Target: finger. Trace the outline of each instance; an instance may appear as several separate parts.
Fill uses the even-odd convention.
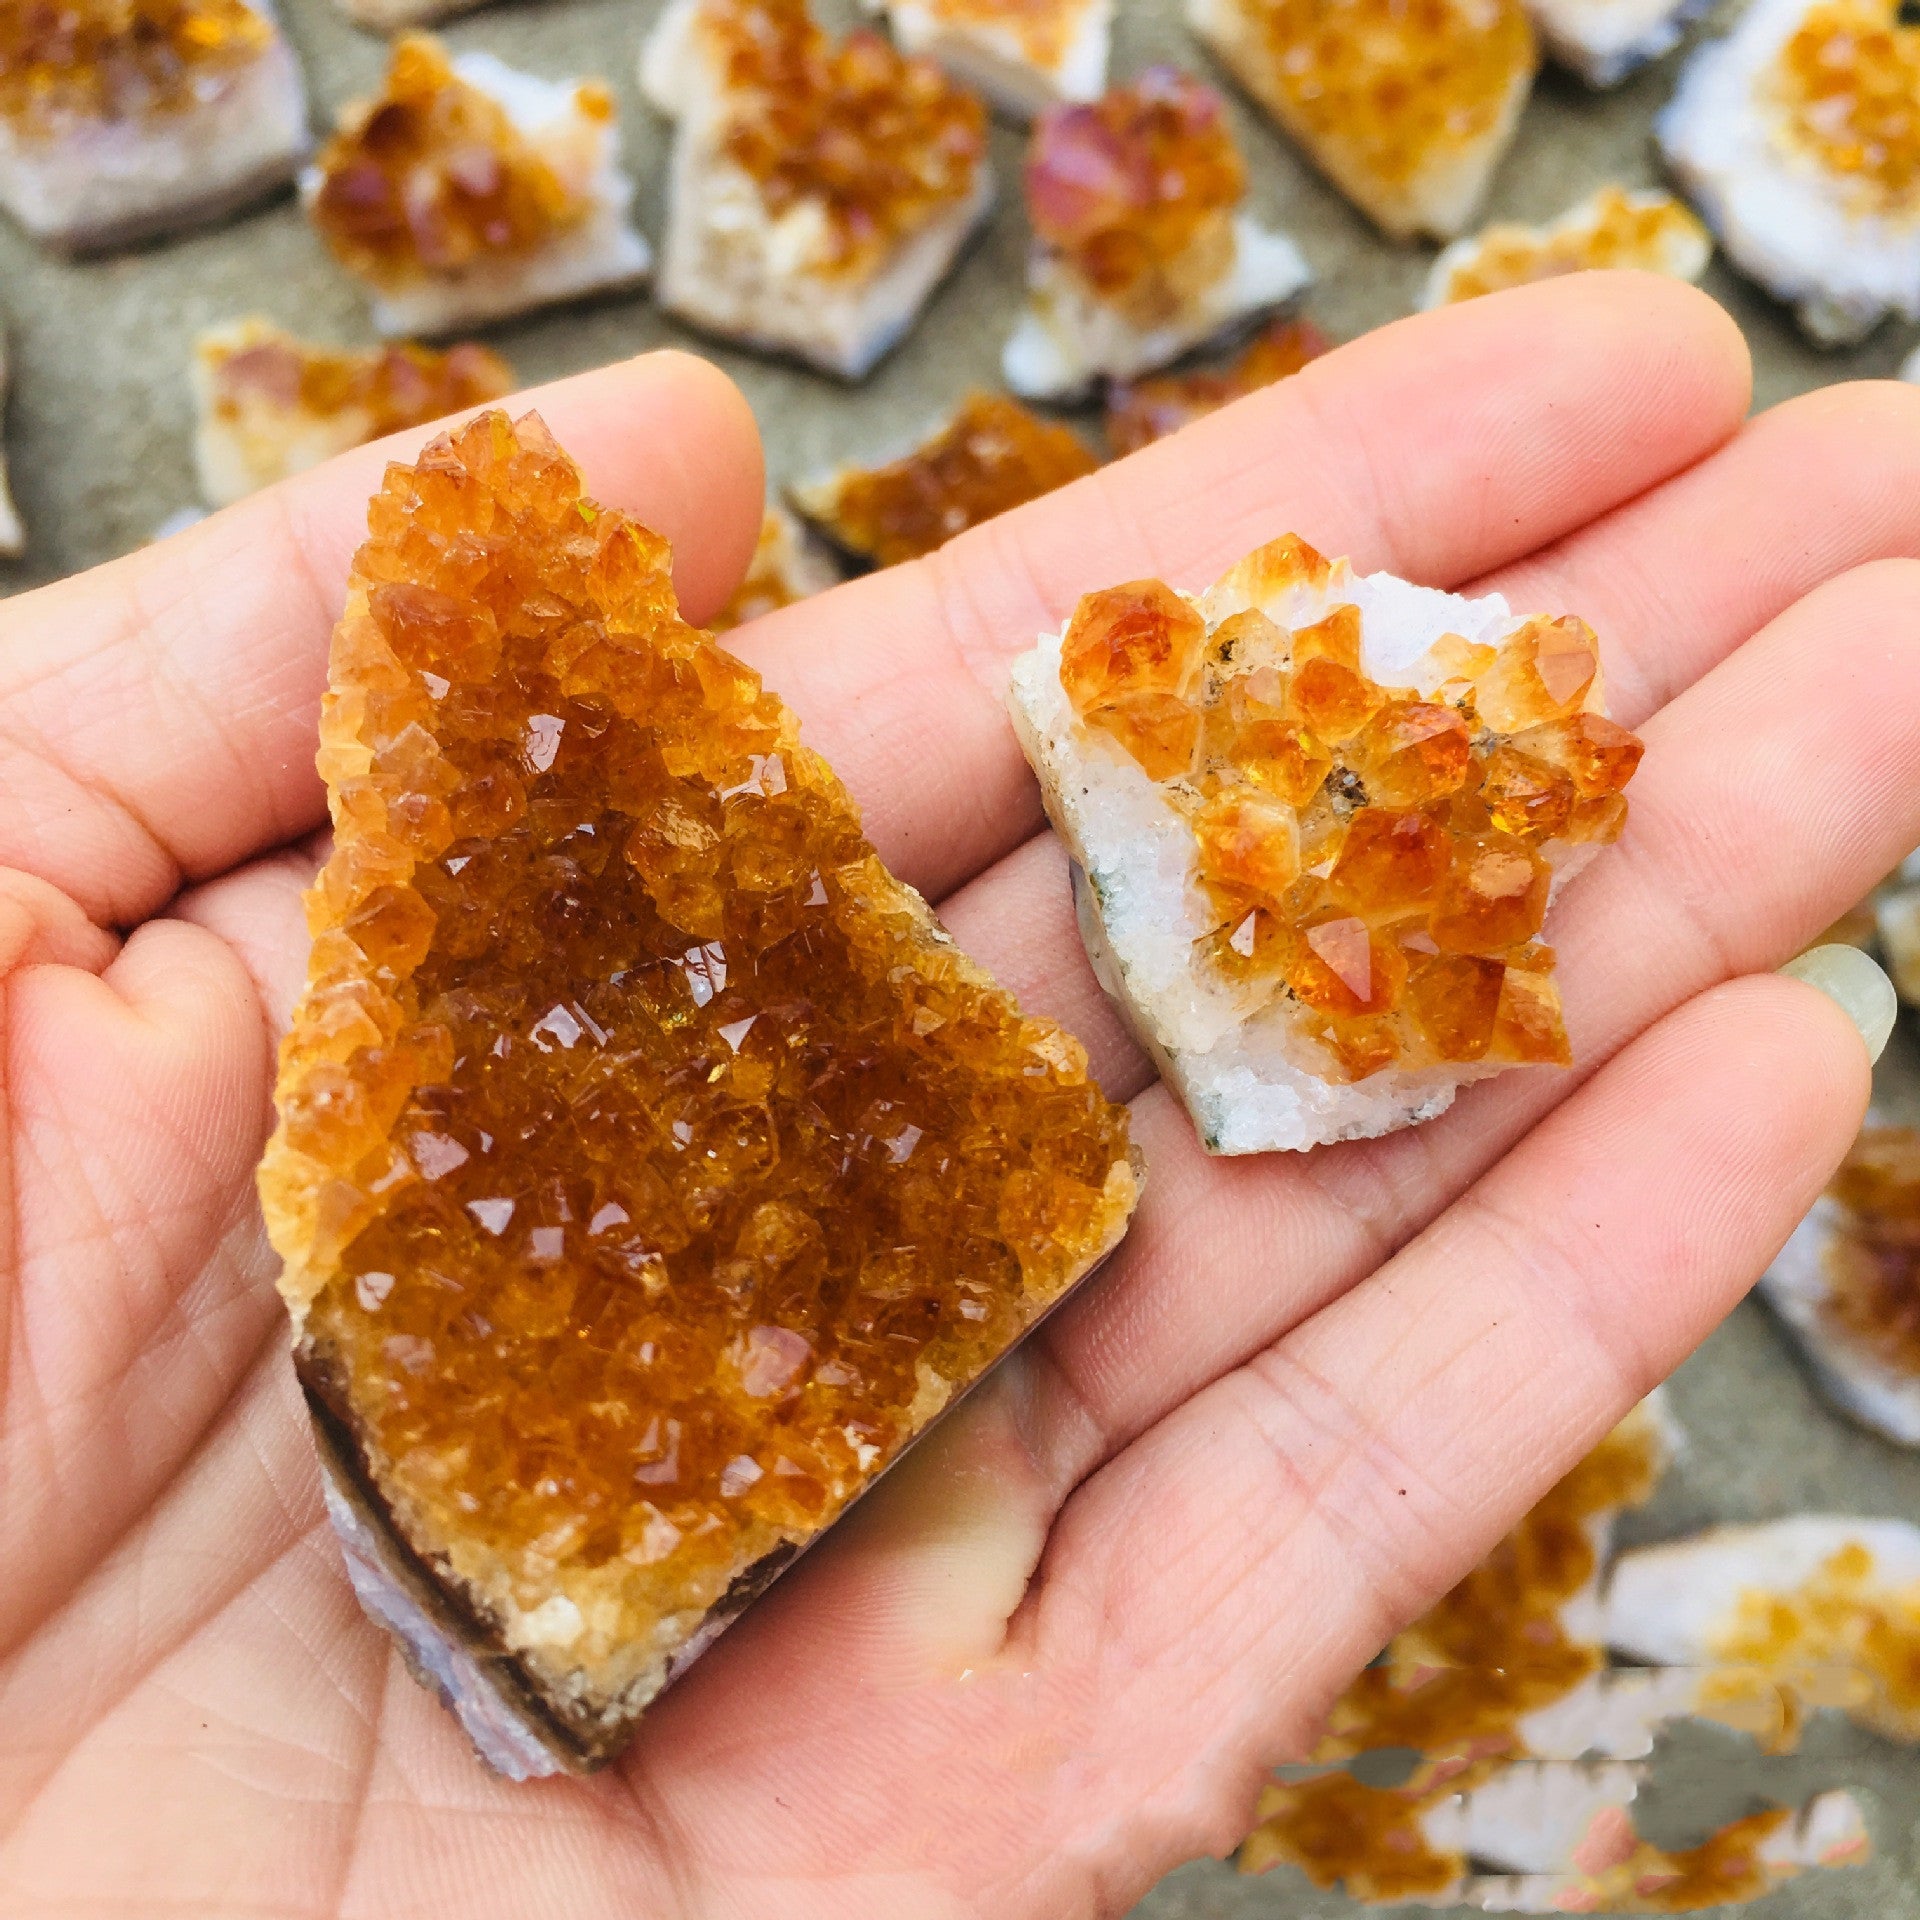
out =
[[[254,984],[267,1034],[276,1045],[291,1025],[293,1010],[306,978],[309,941],[303,898],[325,856],[325,833],[256,861],[182,895],[171,907],[171,916],[209,930],[232,951]]]
[[[891,865],[931,897],[948,892],[1038,828],[1039,800],[1002,711],[1008,662],[1091,588],[1149,574],[1197,586],[1264,541],[1290,529],[1365,568],[1385,567],[1434,584],[1453,584],[1552,539],[1685,467],[1735,433],[1748,401],[1748,364],[1737,331],[1714,303],[1676,283],[1639,276],[1586,275],[1414,318],[1371,334],[1115,466],[961,536],[928,561],[886,570],[755,623],[734,644],[787,697],[862,804],[869,833]]]
[[[1751,420],[1729,444],[1650,492],[1476,584],[1472,592],[1502,591],[1516,608],[1577,611],[1602,634],[1611,712],[1634,726],[1821,582],[1876,559],[1920,556],[1920,389],[1899,382],[1853,382],[1797,397]]]
[[[0,1593],[0,1649],[8,1645],[99,1558],[196,1444],[270,1327],[276,1310],[250,1174],[264,1140],[271,1054],[250,984],[225,946],[200,929],[162,920],[141,928],[99,976],[67,966],[30,966],[5,981],[5,1093],[14,1240],[5,1281],[4,1419],[0,1419],[0,1563],[24,1572]]]
[[[1777,1249],[1850,1143],[1870,1092],[1860,1037],[1831,1003],[1795,982],[1764,978],[1724,986],[1670,1016],[1590,1082],[1449,1213],[1368,1282],[1168,1418],[1081,1489],[1054,1526],[1035,1589],[1014,1624],[1005,1660],[1103,1700],[1105,1754],[1135,1763],[1108,1788],[1116,1807],[1147,1782],[1202,1781],[1248,1805],[1267,1764],[1302,1753],[1329,1699],[1399,1629],[1447,1590],[1719,1321]]]
[[[1513,1072],[1466,1092],[1450,1114],[1417,1129],[1313,1152],[1223,1161],[1206,1157],[1169,1092],[1156,1086],[1134,1102],[1134,1130],[1153,1171],[1140,1214],[1098,1286],[1066,1306],[1037,1336],[1041,1430],[1058,1450],[1051,1475],[1063,1490],[1168,1409],[1352,1286],[1468,1185],[1581,1078],[1660,1015],[1720,980],[1778,966],[1873,885],[1920,837],[1920,646],[1920,563],[1896,560],[1860,569],[1810,595],[1653,719],[1626,836],[1569,890],[1549,921],[1577,1066],[1573,1072]],[[1031,967],[1022,923],[1046,910],[1031,892],[1037,861],[979,881],[966,895],[969,944],[990,967]],[[1063,953],[1049,994],[1056,1009],[1085,1003],[1097,992],[1076,942]]]
[[[315,827],[325,812],[313,754],[328,635],[343,599],[347,566],[386,461],[409,457],[435,429],[425,427],[356,451],[243,502],[159,546],[8,603],[0,619],[0,859],[67,892],[99,923],[129,925],[155,912],[188,879],[207,877]],[[674,541],[677,583],[694,618],[714,612],[742,570],[759,522],[762,479],[758,441],[744,399],[716,368],[684,354],[659,353],[519,395],[513,407],[536,407],[583,466],[594,495],[631,511]]]

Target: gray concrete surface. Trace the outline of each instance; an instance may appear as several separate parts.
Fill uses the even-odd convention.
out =
[[[14,487],[32,532],[26,561],[0,569],[3,594],[129,550],[169,514],[193,503],[186,366],[191,337],[209,322],[258,310],[317,338],[367,339],[362,303],[284,198],[235,223],[117,259],[77,266],[47,260],[0,222],[0,309],[11,328],[17,366],[8,428]],[[1901,1455],[1822,1410],[1761,1309],[1748,1303],[1680,1373],[1674,1392],[1694,1450],[1631,1532],[1662,1538],[1720,1518],[1764,1517],[1810,1507],[1920,1516],[1920,1457]],[[765,429],[775,478],[884,445],[935,415],[970,384],[995,382],[998,348],[1017,306],[1023,232],[1014,192],[1021,141],[999,130],[994,154],[1006,192],[998,216],[904,348],[859,390],[707,344],[747,390]],[[1920,1758],[1823,1721],[1799,1758],[1765,1764],[1716,1732],[1689,1728],[1669,1742],[1648,1814],[1660,1838],[1679,1845],[1747,1807],[1756,1793],[1789,1800],[1833,1780],[1857,1785],[1872,1807],[1878,1857],[1863,1870],[1805,1877],[1750,1912],[1800,1920],[1920,1920]],[[1494,215],[1542,218],[1608,177],[1637,183],[1655,177],[1647,124],[1672,84],[1673,59],[1600,97],[1554,74],[1542,80],[1492,194]],[[1305,310],[1336,335],[1349,335],[1404,313],[1422,280],[1429,252],[1384,244],[1253,114],[1237,108],[1261,211],[1293,230],[1321,278]],[[553,76],[598,71],[615,81],[643,226],[659,233],[665,136],[632,85],[633,55],[659,0],[554,0],[497,7],[452,24],[447,36]],[[490,336],[532,381],[684,337],[643,299],[621,299],[496,328]],[[1892,328],[1847,356],[1815,353],[1775,308],[1716,264],[1707,285],[1739,318],[1756,353],[1758,405],[1837,378],[1891,372],[1909,339]],[[1220,1862],[1198,1862],[1175,1873],[1139,1907],[1134,1920],[1333,1920],[1362,1910],[1282,1872],[1247,1880]],[[323,114],[375,79],[383,45],[351,29],[327,0],[285,0],[289,27]],[[1122,75],[1157,57],[1204,65],[1166,0],[1123,0],[1115,70]],[[1909,1032],[1882,1077],[1887,1097],[1920,1118],[1920,1055]]]

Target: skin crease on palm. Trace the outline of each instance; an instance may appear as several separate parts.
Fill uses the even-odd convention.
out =
[[[1701,1340],[1761,1270],[1853,1138],[1868,1092],[1865,1049],[1830,1001],[1773,971],[1920,840],[1920,391],[1837,386],[1749,421],[1746,349],[1720,309],[1677,283],[1593,274],[1415,317],[915,564],[779,613],[735,638],[849,782],[881,851],[1021,997],[1081,1034],[1109,1091],[1131,1098],[1151,1177],[1132,1235],[1110,1267],[648,1715],[625,1761],[592,1780],[510,1785],[488,1775],[353,1601],[323,1511],[251,1179],[270,1121],[271,1056],[305,966],[300,900],[325,814],[312,756],[327,637],[381,461],[423,437],[351,455],[152,550],[0,607],[0,1093],[6,1120],[0,1452],[0,1908],[11,1916],[647,1916],[649,1920],[1068,1920],[1120,1913],[1176,1861],[1236,1844],[1267,1768],[1302,1751],[1340,1686]],[[1072,927],[1062,862],[998,702],[1008,660],[1089,588],[1153,572],[1190,587],[1284,529],[1359,564],[1588,616],[1606,643],[1614,712],[1648,738],[1628,833],[1555,913],[1577,1070],[1508,1074],[1422,1130],[1302,1156],[1210,1163],[1096,991]],[[690,616],[720,605],[752,547],[763,475],[745,403],[710,367],[661,354],[531,396],[598,493],[670,535]]]

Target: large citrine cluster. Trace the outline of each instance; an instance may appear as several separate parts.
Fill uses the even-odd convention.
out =
[[[812,18],[806,0],[706,0],[700,28],[721,56],[727,102],[723,147],[728,157],[756,182],[769,214],[776,219],[803,206],[816,211],[824,226],[809,257],[818,270],[861,273],[936,212],[965,200],[975,191],[986,154],[986,108],[927,59],[902,57],[881,34],[863,28],[836,42]]]
[[[1904,24],[1893,0],[1828,0],[1811,8],[1781,52],[1775,76],[1778,106],[1789,145],[1811,156],[1822,170],[1850,182],[1876,212],[1910,213],[1920,206],[1920,31]]]
[[[1143,284],[1180,266],[1189,273],[1195,250],[1207,253],[1207,280],[1230,267],[1234,253],[1229,219],[1245,193],[1246,173],[1218,94],[1178,68],[1157,65],[1093,103],[1055,106],[1038,123],[1025,166],[1026,203],[1036,234],[1103,299],[1124,304]]]
[[[1647,1499],[1665,1465],[1668,1444],[1656,1419],[1644,1409],[1630,1418],[1526,1516],[1479,1568],[1391,1643],[1381,1661],[1365,1670],[1336,1702],[1311,1759],[1330,1771],[1267,1789],[1240,1859],[1248,1872],[1290,1862],[1324,1888],[1343,1884],[1352,1897],[1381,1901],[1439,1894],[1464,1878],[1468,1861],[1423,1832],[1423,1818],[1448,1797],[1479,1785],[1528,1751],[1521,1724],[1527,1717],[1563,1699],[1606,1664],[1602,1646],[1569,1630],[1565,1609],[1595,1583],[1603,1534],[1612,1516]],[[1393,1789],[1364,1784],[1345,1769],[1349,1760],[1382,1749],[1406,1750],[1421,1757],[1407,1780]]]
[[[1199,606],[1154,580],[1086,595],[1062,640],[1060,681],[1081,723],[1114,739],[1189,822],[1197,878],[1213,908],[1199,957],[1221,978],[1290,1000],[1303,1027],[1324,1049],[1330,1079],[1360,1081],[1388,1067],[1568,1061],[1551,949],[1539,939],[1554,869],[1549,850],[1618,837],[1641,742],[1591,708],[1599,671],[1597,641],[1582,620],[1542,616],[1516,624],[1497,645],[1445,635],[1420,666],[1427,692],[1370,678],[1360,606],[1338,603],[1308,624],[1285,630],[1253,606],[1211,623]],[[1256,558],[1269,589],[1287,574],[1309,587],[1330,580],[1329,563],[1302,542],[1286,540]]]
[[[299,1370],[347,1481],[537,1714],[563,1765],[604,1759],[662,1680],[1118,1240],[1136,1193],[1124,1111],[1104,1100],[1072,1038],[1020,1009],[942,935],[922,901],[882,868],[843,789],[754,674],[677,616],[663,542],[583,497],[578,473],[531,416],[516,427],[496,411],[386,475],[335,640],[321,739],[337,842],[312,894],[310,980],[282,1054],[278,1127],[260,1181],[299,1331]]]
[[[456,73],[443,46],[429,35],[407,35],[396,42],[382,95],[348,114],[318,158],[319,183],[311,214],[324,240],[344,266],[376,283],[401,283],[424,274],[444,274],[484,261],[522,258],[587,216],[591,204],[529,143],[500,102]],[[612,120],[613,98],[602,85],[585,83],[574,91],[577,108],[592,123]]]
[[[1226,365],[1150,377],[1109,388],[1105,414],[1105,434],[1116,456],[1128,454],[1231,402],[1302,369],[1312,359],[1329,350],[1332,342],[1309,322],[1278,319],[1264,328]]]
[[[794,501],[843,550],[881,567],[929,554],[962,531],[1092,472],[1098,463],[1077,436],[1065,426],[1043,420],[1007,396],[978,390],[969,393],[949,421],[920,446],[896,461],[870,469],[848,469],[794,489]]]
[[[71,119],[130,119],[195,105],[200,83],[253,61],[272,43],[269,21],[242,0],[11,0],[0,8],[0,113],[29,130]]]
[[[1531,75],[1536,58],[1532,29],[1518,0],[1248,0],[1268,55],[1262,70],[1275,107],[1310,141],[1349,156],[1352,165],[1377,182],[1405,183],[1448,156],[1485,139],[1504,121],[1516,77]]]
[[[1897,1372],[1920,1378],[1920,1132],[1902,1127],[1870,1127],[1863,1132],[1828,1191],[1838,1205],[1823,1257],[1829,1286],[1824,1307],[1835,1323],[1874,1356]]]

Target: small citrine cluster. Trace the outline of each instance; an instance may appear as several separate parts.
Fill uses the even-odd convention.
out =
[[[315,939],[308,986],[281,1058],[280,1120],[260,1181],[290,1300],[305,1317],[302,1375],[358,1438],[371,1480],[417,1550],[441,1554],[488,1608],[553,1611],[559,1672],[622,1651],[655,1660],[748,1563],[825,1523],[941,1404],[1000,1354],[1119,1233],[1134,1196],[1125,1111],[1103,1098],[1076,1042],[996,989],[877,861],[844,791],[754,674],[677,615],[662,541],[582,497],[579,475],[539,425],[490,413],[386,475],[336,638],[321,737],[337,841],[308,904]]]
[[[842,473],[805,504],[835,544],[881,567],[929,554],[961,532],[1092,472],[1098,463],[1077,436],[1065,426],[1043,420],[1005,395],[976,391],[967,395],[951,420],[932,438],[904,458],[880,467]]]
[[[193,105],[201,84],[258,57],[272,41],[268,21],[239,0],[12,0],[0,8],[0,112],[27,131],[52,127],[69,118],[134,118]]]
[[[1920,30],[1900,24],[1895,0],[1829,0],[1812,8],[1780,54],[1775,80],[1788,143],[1811,156],[1824,172],[1842,177],[1858,189],[1877,212],[1910,214],[1920,207]]]
[[[929,60],[901,56],[883,35],[863,29],[835,42],[812,17],[805,0],[707,0],[701,26],[722,60],[727,100],[723,151],[756,182],[769,214],[776,220],[805,207],[821,222],[810,263],[818,272],[858,274],[870,270],[902,236],[919,228],[938,209],[965,200],[976,188],[986,156],[986,108]]]
[[[1384,1658],[1361,1674],[1334,1705],[1313,1760],[1339,1771],[1268,1789],[1260,1805],[1261,1821],[1243,1847],[1242,1865],[1255,1872],[1283,1862],[1299,1866],[1322,1888],[1342,1884],[1357,1899],[1387,1901],[1440,1893],[1466,1874],[1466,1860],[1428,1843],[1419,1816],[1444,1797],[1479,1784],[1527,1750],[1519,1728],[1523,1718],[1563,1698],[1605,1663],[1601,1647],[1568,1634],[1562,1611],[1596,1573],[1595,1521],[1648,1498],[1661,1470],[1662,1446],[1644,1415],[1625,1423],[1527,1515],[1486,1561],[1390,1645]],[[1342,1765],[1360,1754],[1387,1748],[1410,1750],[1423,1758],[1412,1776],[1398,1788],[1373,1787],[1356,1780]]]
[[[321,182],[312,212],[317,230],[344,267],[377,283],[392,284],[528,254],[586,215],[588,203],[522,135],[497,100],[458,77],[443,47],[428,35],[408,35],[396,42],[383,93],[342,124],[318,158]],[[615,113],[611,95],[597,82],[576,89],[576,104],[589,119],[608,123]]]
[[[1432,692],[1381,686],[1367,675],[1360,608],[1345,603],[1289,633],[1252,608],[1210,625],[1195,605],[1154,580],[1086,595],[1064,636],[1060,679],[1081,722],[1112,737],[1191,822],[1197,874],[1216,919],[1201,945],[1204,964],[1229,981],[1289,997],[1305,1030],[1323,1046],[1330,1080],[1360,1080],[1389,1067],[1568,1061],[1551,949],[1538,939],[1551,883],[1549,844],[1612,841],[1625,824],[1625,787],[1642,756],[1639,739],[1587,706],[1600,669],[1593,631],[1577,618],[1533,618],[1494,646],[1448,635],[1431,650]],[[1323,586],[1331,569],[1313,549],[1290,539],[1259,557],[1271,574]]]
[[[1270,323],[1227,365],[1151,377],[1109,389],[1104,429],[1115,456],[1126,455],[1241,397],[1300,371],[1309,361],[1328,351],[1333,342],[1308,322],[1281,320]]]
[[[1197,247],[1209,247],[1216,271],[1232,264],[1229,217],[1246,192],[1246,172],[1217,92],[1177,69],[1158,65],[1092,103],[1054,107],[1038,123],[1025,167],[1025,193],[1034,230],[1101,297],[1116,301],[1180,263]]]
[[[1607,187],[1593,197],[1590,220],[1543,234],[1522,225],[1502,224],[1487,229],[1472,254],[1448,274],[1443,298],[1455,302],[1581,270],[1629,268],[1659,269],[1674,247],[1697,235],[1706,243],[1697,218],[1676,198],[1634,198],[1618,187]]]
[[[219,418],[238,421],[257,404],[329,419],[351,413],[368,439],[377,438],[502,396],[513,388],[513,374],[505,361],[486,347],[468,341],[441,352],[404,342],[362,352],[322,350],[276,332],[220,355],[214,366],[214,410]]]
[[[1268,53],[1265,82],[1276,94],[1274,105],[1314,138],[1342,149],[1375,180],[1404,185],[1447,156],[1478,142],[1500,121],[1517,77],[1531,73],[1537,58],[1532,30],[1519,0],[1259,0],[1258,16]]]
[[[1843,1211],[1824,1254],[1830,1289],[1824,1309],[1838,1325],[1891,1366],[1920,1378],[1920,1132],[1902,1127],[1872,1127],[1864,1131],[1828,1189]]]

